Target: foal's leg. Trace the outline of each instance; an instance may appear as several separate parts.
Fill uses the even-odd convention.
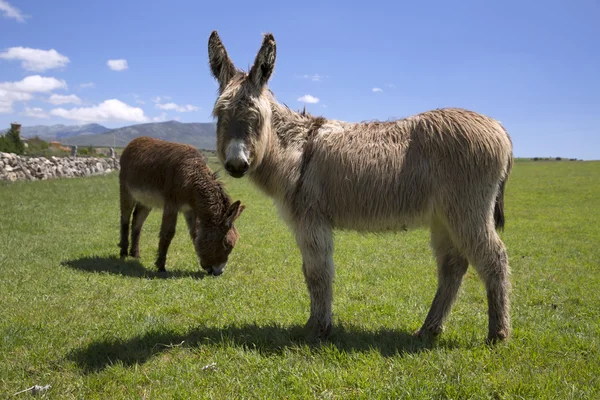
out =
[[[119,244],[120,250],[120,257],[126,257],[129,244],[129,225],[131,216],[135,203],[129,192],[122,183],[120,186],[120,240]]]
[[[306,221],[296,226],[296,240],[302,255],[303,261],[302,269],[310,296],[310,317],[305,326],[310,330],[310,335],[319,338],[325,338],[330,334],[332,327],[332,286],[334,274],[332,229],[328,224],[311,221]]]
[[[194,211],[192,210],[188,210],[190,211],[185,211],[184,214],[185,220],[188,227],[189,233],[194,244],[195,246],[196,232],[196,215]]]
[[[135,208],[133,212],[132,227],[131,238],[131,242],[130,256],[137,258],[141,257],[140,256],[139,249],[139,245],[141,232],[143,225],[151,210],[151,208],[145,206],[139,203],[137,203]]]
[[[160,231],[158,254],[155,264],[160,272],[165,272],[166,257],[168,249],[176,231],[177,218],[178,214],[178,209],[165,205],[163,209],[162,221]]]
[[[434,222],[431,228],[431,244],[437,259],[438,271],[438,287],[429,312],[422,326],[415,334],[420,337],[435,336],[442,332],[443,328],[443,324],[447,317],[455,300],[464,275],[468,267],[468,262],[453,243],[450,237],[448,230],[439,222]]]

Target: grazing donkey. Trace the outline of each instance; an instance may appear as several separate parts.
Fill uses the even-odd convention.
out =
[[[175,233],[178,213],[183,211],[194,246],[202,267],[210,274],[217,276],[223,272],[229,255],[235,246],[239,237],[234,222],[245,208],[238,200],[232,204],[222,185],[206,164],[202,153],[192,146],[165,141],[148,137],[138,137],[131,141],[123,151],[120,161],[120,190],[121,228],[120,253],[121,257],[127,256],[130,217],[133,210],[130,256],[139,257],[139,243],[142,226],[153,207],[161,207],[163,212],[158,252],[156,265],[159,271],[164,272],[168,248]]]
[[[275,201],[281,215],[293,231],[303,259],[302,268],[310,296],[310,317],[306,325],[312,336],[327,337],[332,327],[333,229],[377,232],[399,230],[409,227],[428,226],[431,232],[431,243],[438,264],[438,288],[423,326],[414,334],[421,336],[438,335],[454,301],[469,263],[474,266],[486,286],[489,317],[488,342],[509,338],[510,331],[509,304],[509,268],[506,250],[495,229],[504,226],[503,198],[505,185],[513,164],[512,143],[507,133],[498,121],[468,110],[451,108],[433,110],[395,121],[351,123],[298,113],[278,103],[267,85],[275,65],[276,45],[273,34],[266,34],[254,63],[248,73],[238,70],[231,60],[215,30],[208,40],[209,65],[219,84],[219,95],[212,112],[217,121],[217,151],[220,161],[231,176],[239,178],[245,175],[258,187]]]

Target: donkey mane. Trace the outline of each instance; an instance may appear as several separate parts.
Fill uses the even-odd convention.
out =
[[[302,145],[306,144],[318,131],[325,123],[327,119],[321,116],[312,116],[305,108],[301,111],[293,111],[287,104],[278,102],[273,94],[269,93],[269,98],[272,111],[272,118],[273,128],[281,146],[286,149],[290,144],[294,143]]]
[[[199,190],[205,191],[209,189],[207,186],[212,183],[215,186],[210,191],[213,195],[216,201],[215,203],[211,203],[214,211],[219,211],[214,215],[218,215],[222,219],[226,218],[226,213],[232,202],[232,200],[225,188],[225,183],[220,178],[219,171],[210,171],[209,169],[208,180],[196,180],[195,185]]]

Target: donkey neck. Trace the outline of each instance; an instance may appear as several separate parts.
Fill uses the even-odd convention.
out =
[[[216,175],[206,167],[201,170],[197,169],[197,177],[192,183],[195,203],[193,208],[198,218],[204,222],[215,223],[219,223],[224,217],[231,203],[231,200],[225,191],[222,184]]]
[[[271,119],[266,132],[268,140],[264,156],[259,166],[251,173],[250,178],[269,196],[282,201],[292,196],[300,179],[306,146],[318,127],[324,123],[324,119],[311,116],[304,113],[298,113],[279,103],[270,95]]]

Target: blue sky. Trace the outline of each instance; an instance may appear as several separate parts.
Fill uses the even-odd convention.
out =
[[[276,68],[269,85],[279,100],[298,110],[303,107],[305,98],[308,111],[330,118],[352,121],[398,118],[431,109],[448,106],[469,108],[500,120],[512,136],[516,157],[555,156],[600,159],[600,4],[597,0],[559,1],[423,1],[305,2],[224,2],[125,0],[79,1],[0,0],[0,127],[17,120],[24,125],[97,122],[112,128],[141,122],[177,119],[183,122],[211,122],[210,112],[216,96],[216,86],[208,68],[207,41],[211,31],[217,29],[234,63],[245,69],[250,66],[260,45],[263,32],[273,32],[278,46]]]

